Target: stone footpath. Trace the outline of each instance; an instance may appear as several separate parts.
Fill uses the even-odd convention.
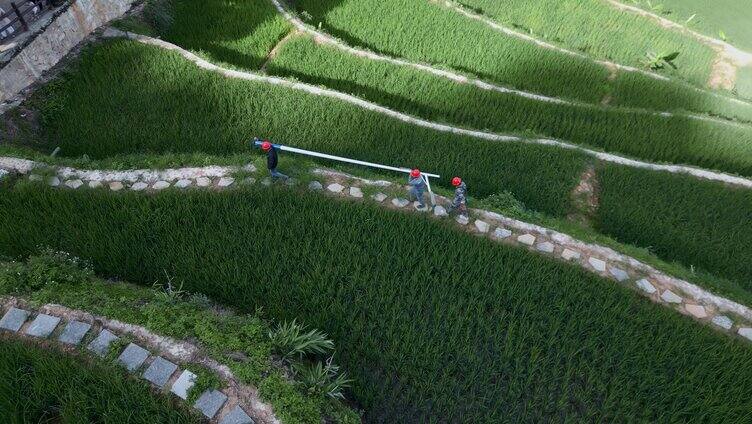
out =
[[[189,390],[194,386],[197,376],[189,370],[180,368],[180,363],[191,361],[214,369],[218,364],[199,355],[195,346],[154,335],[144,328],[96,317],[82,311],[74,311],[58,305],[47,305],[35,312],[15,298],[0,298],[0,332],[10,332],[16,336],[57,341],[67,349],[76,349],[103,358],[108,354],[112,343],[126,335],[137,341],[127,345],[118,355],[117,362],[134,375],[146,380],[156,389],[165,393],[169,392],[183,400],[187,400]],[[213,423],[231,424],[280,423],[271,412],[271,407],[262,403],[256,398],[248,398],[247,393],[256,390],[240,387],[235,380],[227,381],[225,373],[219,372],[220,376],[227,385],[227,389],[219,390],[209,389],[200,394],[193,406]]]
[[[471,209],[471,218],[455,218],[456,224],[465,230],[497,242],[524,248],[532,252],[570,263],[629,288],[657,303],[670,308],[727,334],[740,336],[752,342],[752,309],[733,301],[716,295],[694,284],[668,275],[638,260],[603,246],[583,242],[556,231],[507,217],[491,211]],[[210,167],[157,170],[108,171],[94,170],[79,170],[71,168],[44,168],[44,164],[18,159],[0,157],[0,168],[61,189],[81,190],[86,188],[153,193],[170,188],[178,190],[197,189],[231,189],[237,186],[255,184],[258,180],[251,176],[257,169],[251,164],[241,167]],[[437,196],[437,205],[430,213],[418,211],[408,200],[401,197],[405,194],[404,188],[388,181],[373,181],[326,169],[314,169],[311,174],[320,181],[311,181],[306,188],[333,196],[377,203],[384,207],[426,214],[436,219],[447,219],[446,206],[451,202],[442,196]],[[53,170],[54,175],[44,177],[35,170]],[[259,182],[267,186],[273,183],[267,176]],[[369,196],[363,194],[366,187],[369,191],[382,190]],[[233,176],[242,171],[245,176],[239,181]],[[298,182],[290,179],[286,185],[295,186]]]

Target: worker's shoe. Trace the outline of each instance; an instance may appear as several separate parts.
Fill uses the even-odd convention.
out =
[[[415,202],[414,205],[415,209],[421,212],[426,212],[429,210],[428,206],[424,205],[420,205],[419,203]]]

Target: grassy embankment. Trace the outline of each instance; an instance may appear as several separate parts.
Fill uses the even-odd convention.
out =
[[[190,412],[178,403],[170,401],[167,396],[154,394],[147,383],[136,379],[119,366],[95,360],[82,353],[80,357],[61,352],[54,346],[42,347],[32,342],[27,342],[0,335],[0,421],[4,423],[114,423],[118,422],[141,423],[200,423],[204,421],[194,412]]]
[[[704,420],[738,421],[747,416],[752,385],[752,351],[745,343],[723,336],[580,269],[449,229],[445,224],[360,204],[323,201],[319,195],[255,188],[222,193],[169,191],[156,196],[100,191],[65,191],[23,184],[7,191],[0,201],[0,254],[27,255],[41,245],[64,248],[91,261],[99,272],[149,284],[167,275],[194,291],[249,311],[261,306],[276,320],[297,318],[330,334],[339,346],[338,358],[355,380],[352,391],[372,421],[468,420],[473,422],[526,421],[621,421],[629,419],[656,422]]]
[[[324,419],[334,419],[341,423],[357,422],[357,414],[336,400],[307,391],[305,386],[283,376],[283,371],[279,366],[276,347],[268,335],[273,328],[260,310],[253,311],[252,315],[242,315],[213,302],[205,296],[184,292],[182,283],[171,279],[170,286],[148,288],[96,278],[85,262],[65,254],[46,251],[23,262],[0,262],[0,295],[13,295],[24,299],[37,306],[54,303],[135,325],[140,325],[157,334],[179,340],[190,340],[201,348],[206,355],[229,367],[240,382],[257,387],[262,399],[273,406],[276,416],[286,423],[317,424]],[[211,371],[195,364],[186,366],[199,375],[199,380],[189,394],[189,399],[197,397],[206,388],[223,389],[220,379]],[[128,415],[114,414],[112,418],[124,418]]]
[[[471,20],[453,11],[427,1],[388,0],[375,2],[371,0],[350,0],[344,3],[337,0],[300,0],[295,3],[300,14],[310,16],[308,22],[352,44],[421,62],[432,63],[471,73],[484,79],[544,94],[598,103],[609,94],[612,104],[664,110],[686,110],[752,119],[752,105],[740,105],[729,98],[712,96],[669,81],[660,81],[634,72],[618,72],[615,81],[610,81],[608,69],[586,58],[579,58],[551,50],[498,32],[483,23]],[[708,65],[712,61],[713,53],[708,49],[703,55]],[[381,16],[377,21],[371,18],[376,15]]]

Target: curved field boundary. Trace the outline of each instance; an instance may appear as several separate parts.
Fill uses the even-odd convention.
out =
[[[683,33],[688,34],[700,41],[726,52],[729,58],[734,59],[739,66],[745,66],[752,65],[752,54],[736,47],[726,42],[700,33],[680,24],[638,7],[625,4],[617,0],[605,0],[617,9],[621,11],[627,11],[656,21],[663,27],[677,30]]]
[[[583,242],[563,233],[486,210],[472,209],[473,218],[455,219],[458,226],[472,233],[483,235],[494,241],[524,248],[551,258],[565,261],[636,291],[652,301],[675,310],[727,334],[736,334],[752,342],[752,309],[729,299],[714,294],[690,282],[670,276],[636,259],[601,245]],[[54,168],[42,163],[0,157],[0,168],[61,189],[81,190],[86,188],[153,193],[170,188],[184,190],[196,188],[218,190],[231,189],[239,185],[251,185],[257,182],[256,178],[247,177],[237,183],[233,174],[241,171],[245,174],[256,172],[256,168],[250,164],[243,167],[219,167],[215,166],[159,170],[131,170],[127,171],[83,170],[65,167]],[[369,196],[371,200],[383,207],[420,213],[404,197],[404,188],[388,181],[374,181],[331,170],[318,168],[311,172],[321,182],[313,180],[307,189],[354,200],[364,200],[363,186],[378,187],[382,192]],[[446,219],[447,215],[445,207],[451,200],[437,195],[437,204],[432,213],[434,219]],[[56,175],[45,178],[35,171],[53,170]],[[273,182],[267,177],[260,182],[267,187]],[[296,180],[287,180],[288,187],[298,185]]]
[[[409,67],[444,78],[459,84],[470,84],[482,89],[521,97],[542,102],[587,108],[601,108],[610,110],[665,117],[680,116],[695,120],[740,127],[744,127],[748,125],[740,123],[704,115],[700,115],[688,113],[662,112],[639,108],[632,108],[603,105],[599,106],[589,103],[552,97],[502,86],[427,65],[392,57],[353,47],[327,34],[307,25],[283,6],[278,0],[270,0],[281,15],[297,29],[314,37],[315,41],[333,46],[355,56],[388,63],[396,65]]]
[[[671,78],[652,72],[636,68],[607,61],[595,59],[585,54],[569,50],[543,41],[531,36],[513,30],[503,26],[496,22],[484,16],[468,10],[463,7],[448,0],[443,0],[443,6],[460,14],[466,17],[483,23],[494,29],[507,35],[516,37],[523,40],[533,43],[541,47],[554,50],[568,55],[586,59],[603,66],[608,69],[615,68],[622,71],[637,73],[658,80],[676,83],[692,90],[708,95],[724,99],[747,106],[752,105],[750,102],[727,96],[700,88],[688,82],[678,79]]]
[[[414,125],[435,130],[441,132],[450,133],[498,142],[511,142],[553,146],[582,152],[603,161],[638,168],[675,173],[687,174],[697,178],[721,182],[746,188],[752,188],[752,179],[704,169],[683,165],[656,164],[598,151],[556,139],[529,139],[516,136],[467,129],[429,121],[411,116],[341,92],[307,84],[251,72],[228,69],[214,64],[172,43],[146,36],[108,28],[102,36],[113,38],[124,38],[176,52],[200,68],[221,74],[226,77],[272,84],[320,96],[334,98],[383,115]]]
[[[280,424],[279,420],[275,417],[271,407],[260,400],[256,389],[239,383],[229,368],[204,355],[200,348],[190,343],[157,335],[142,327],[90,314],[84,311],[74,310],[55,304],[46,304],[34,312],[23,300],[13,297],[2,297],[0,301],[0,331],[8,331],[17,336],[43,340],[54,340],[69,348],[75,348],[102,357],[108,355],[111,345],[123,335],[135,340],[119,353],[118,362],[131,372],[147,381],[158,390],[168,390],[183,400],[187,400],[187,392],[195,383],[196,375],[180,366],[190,363],[201,365],[213,371],[223,382],[226,387],[222,391],[210,389],[203,392],[193,406],[213,423],[226,424],[249,424],[254,422],[268,424]]]

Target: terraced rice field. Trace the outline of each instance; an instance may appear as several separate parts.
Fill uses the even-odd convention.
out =
[[[747,305],[752,297],[752,191],[726,173],[752,178],[752,103],[741,100],[751,74],[739,71],[736,93],[706,88],[715,52],[697,40],[596,0],[514,1],[463,0],[461,6],[425,0],[298,0],[284,4],[311,27],[301,31],[268,0],[177,2],[147,0],[143,15],[130,16],[118,26],[163,38],[207,60],[128,39],[95,39],[60,75],[37,90],[0,123],[0,152],[43,158],[59,147],[55,161],[90,167],[242,163],[258,159],[248,143],[255,137],[336,155],[441,174],[435,188],[449,194],[451,176],[460,174],[470,189],[470,206],[490,207],[595,239],[613,237],[613,244],[680,271],[683,277]],[[740,422],[749,419],[752,351],[743,341],[726,336],[574,266],[468,235],[436,220],[274,187],[247,187],[230,190],[145,193],[52,189],[10,177],[0,182],[0,256],[23,258],[48,245],[91,260],[100,276],[122,278],[146,285],[174,280],[217,301],[281,321],[297,319],[328,333],[338,345],[337,360],[354,380],[346,396],[367,422]],[[681,50],[676,67],[649,73],[641,60],[648,50]],[[309,409],[303,401],[278,416],[295,417]],[[310,417],[329,416],[319,398]],[[296,173],[292,157],[282,154],[282,167]],[[690,165],[679,174],[666,172],[666,165]],[[497,23],[527,35],[503,33]]]
[[[421,422],[467,420],[474,422],[565,420],[619,421],[636,417],[648,421],[688,420],[708,416],[733,422],[746,416],[752,358],[748,345],[720,335],[581,270],[455,231],[419,216],[408,216],[362,204],[322,200],[319,195],[298,194],[282,189],[250,189],[221,193],[208,192],[112,195],[105,191],[64,191],[28,186],[11,189],[0,201],[0,253],[15,255],[34,251],[39,243],[64,248],[92,260],[97,271],[150,284],[168,274],[186,287],[249,311],[259,306],[276,318],[305,317],[307,322],[328,332],[341,348],[337,356],[354,378],[353,394],[365,408],[368,421]],[[708,380],[715,381],[712,394],[704,388]]]

